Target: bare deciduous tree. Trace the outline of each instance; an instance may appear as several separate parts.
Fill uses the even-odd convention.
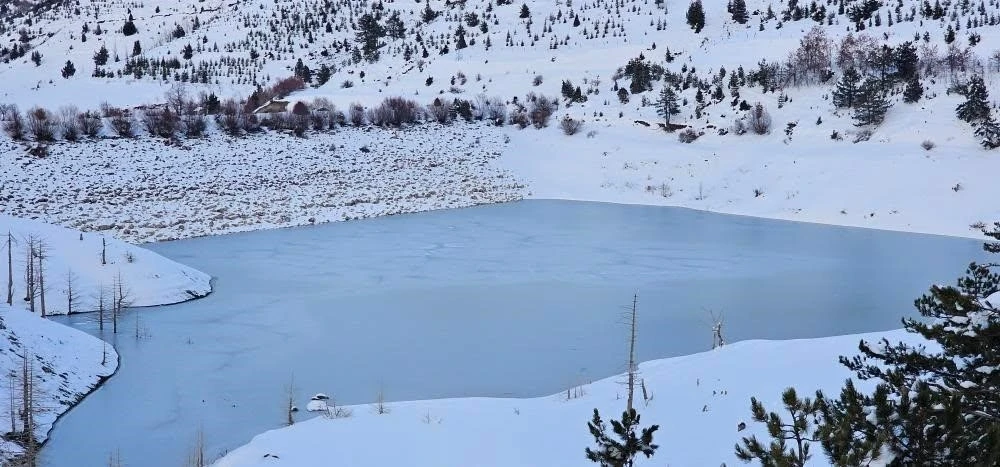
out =
[[[759,135],[763,135],[769,133],[771,128],[771,117],[762,104],[758,102],[753,108],[748,111],[747,122],[750,130]]]
[[[8,231],[6,246],[8,257],[8,270],[7,293],[7,305],[13,305],[13,258],[12,249],[14,241],[12,233]]]
[[[27,130],[37,142],[49,142],[55,140],[55,117],[45,109],[40,107],[35,107],[27,112]]]
[[[206,467],[208,463],[205,450],[206,450],[203,428],[199,428],[196,433],[194,443],[189,454],[186,466],[189,467]]]
[[[390,413],[391,410],[386,403],[383,389],[380,387],[379,391],[378,389],[376,400],[373,406],[375,413],[381,415]]]

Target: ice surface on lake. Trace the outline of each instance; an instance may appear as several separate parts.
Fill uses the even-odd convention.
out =
[[[639,292],[639,357],[644,360],[704,351],[712,344],[712,322],[707,310],[723,313],[725,340],[814,337],[899,328],[900,315],[913,313],[912,301],[933,282],[952,283],[970,261],[983,257],[979,241],[765,220],[670,208],[553,201],[522,202],[308,227],[201,238],[151,245],[152,250],[216,276],[215,291],[207,298],[178,305],[132,311],[115,337],[105,333],[122,355],[121,369],[111,380],[58,423],[42,455],[47,466],[104,465],[109,453],[119,449],[126,465],[180,466],[201,427],[211,458],[285,422],[288,386],[294,377],[297,405],[321,391],[341,405],[373,402],[381,387],[388,400],[473,396],[540,396],[623,371],[626,355],[623,310]],[[75,316],[62,319],[88,332],[98,332],[91,317]],[[135,339],[137,316],[141,338]]]

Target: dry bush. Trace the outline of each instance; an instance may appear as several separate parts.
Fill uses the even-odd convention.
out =
[[[109,123],[112,130],[117,136],[124,138],[131,138],[135,136],[133,119],[130,113],[126,110],[112,107],[106,110],[109,117]]]
[[[505,105],[501,99],[497,98],[487,98],[484,94],[477,97],[476,109],[478,114],[477,118],[486,120],[497,125],[503,125],[506,120],[507,114],[507,110]]]
[[[25,124],[24,119],[19,110],[16,107],[8,111],[9,113],[4,124],[4,130],[13,140],[18,141],[23,140],[25,135]]]
[[[322,131],[332,127],[332,124],[330,120],[330,113],[327,111],[314,111],[309,114],[310,121],[313,131]]]
[[[426,108],[430,119],[442,124],[446,124],[450,122],[452,118],[452,114],[448,106],[445,105],[439,98],[435,98],[434,102]]]
[[[292,106],[291,113],[294,115],[308,115],[310,112],[309,108],[303,101],[298,101]]]
[[[240,136],[244,130],[245,124],[245,115],[243,111],[243,106],[239,105],[235,100],[230,99],[223,102],[221,106],[221,111],[217,118],[218,123],[225,133],[231,136]]]
[[[757,102],[752,109],[748,111],[747,122],[750,130],[759,135],[769,134],[772,122],[769,114],[761,103]]]
[[[310,121],[310,117],[307,113],[306,115],[294,115],[290,116],[290,122],[292,131],[295,136],[300,137],[304,136],[309,127]]]
[[[195,113],[186,113],[182,118],[183,131],[188,138],[194,138],[203,136],[207,129],[207,123],[205,119],[202,115]]]
[[[37,142],[50,142],[55,140],[56,123],[55,118],[52,114],[43,108],[39,107],[35,107],[28,111],[26,121],[26,126],[28,131]]]
[[[365,112],[364,108],[361,104],[357,103],[352,103],[349,107],[349,119],[351,124],[355,126],[362,126],[365,122]]]
[[[929,151],[935,147],[936,146],[934,142],[930,140],[925,140],[921,143],[921,147],[926,150]]]
[[[295,91],[301,90],[305,88],[305,82],[300,78],[296,76],[292,76],[280,80],[269,89],[269,96],[264,101],[270,100],[273,97],[283,98]]]
[[[78,115],[78,119],[79,127],[81,132],[88,137],[93,138],[98,136],[103,126],[103,122],[99,113],[88,111]]]
[[[570,136],[574,135],[579,132],[583,125],[583,121],[581,120],[574,119],[566,115],[561,119],[560,124],[560,128],[566,136]]]
[[[170,138],[174,136],[179,126],[179,122],[175,113],[171,111],[171,107],[165,107],[161,109],[153,108],[146,109],[142,114],[142,122],[150,136],[158,136],[166,138]]]
[[[690,143],[696,140],[700,135],[694,129],[688,128],[678,133],[678,140],[683,143]]]
[[[283,112],[277,112],[266,115],[262,122],[262,126],[270,129],[276,131],[291,129],[293,125],[292,119],[290,115]]]
[[[65,106],[60,109],[59,130],[66,141],[74,142],[78,140],[80,136],[79,116],[79,112],[77,108],[73,106]]]
[[[529,116],[531,123],[535,128],[540,129],[548,126],[549,120],[555,109],[555,105],[553,101],[543,95],[531,100],[531,109],[529,113]]]
[[[530,125],[530,118],[526,109],[522,105],[518,105],[515,109],[509,116],[510,124],[519,127],[519,129],[523,129]]]

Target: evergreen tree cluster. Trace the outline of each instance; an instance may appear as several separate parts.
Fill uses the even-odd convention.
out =
[[[754,420],[766,424],[772,440],[768,446],[753,437],[745,438],[736,446],[737,456],[746,461],[757,460],[768,466],[802,466],[811,455],[809,445],[819,443],[827,460],[837,466],[868,465],[876,459],[891,467],[916,466],[1000,466],[1000,280],[1000,265],[972,263],[954,286],[936,285],[914,303],[922,318],[903,318],[905,331],[921,336],[929,345],[887,341],[860,342],[860,355],[840,358],[841,363],[856,373],[858,379],[874,381],[875,387],[871,393],[860,392],[849,379],[836,399],[817,392],[814,399],[799,399],[793,390],[786,391],[782,400],[791,419],[784,420],[776,413],[768,413],[756,399],[750,401]],[[984,247],[987,252],[1000,253],[1000,222],[983,233],[992,239]]]

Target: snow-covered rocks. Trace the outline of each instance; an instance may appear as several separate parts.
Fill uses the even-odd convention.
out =
[[[205,140],[187,140],[181,146],[165,145],[156,139],[108,140],[52,146],[48,157],[37,160],[18,147],[0,150],[0,185],[15,186],[3,213],[23,217],[42,216],[46,221],[86,231],[97,231],[135,242],[143,242],[309,224],[515,200],[522,198],[523,186],[496,161],[503,147],[503,134],[492,127],[464,124],[451,126],[426,125],[400,130],[344,127],[333,133],[314,134],[304,139],[274,132],[235,140],[216,133]]]

